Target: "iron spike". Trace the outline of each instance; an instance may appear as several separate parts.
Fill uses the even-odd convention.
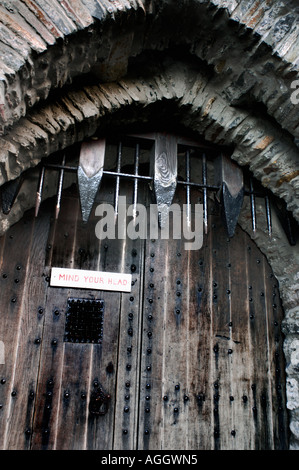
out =
[[[255,236],[256,232],[256,210],[255,197],[254,193],[253,182],[252,178],[250,178],[250,197],[251,205],[252,223],[252,227],[253,233]]]
[[[63,167],[60,171],[59,176],[58,190],[56,206],[55,213],[55,220],[57,220],[59,215],[60,209],[62,192],[64,175],[64,170]],[[66,165],[65,164],[65,156],[64,154],[62,161],[62,166]]]
[[[2,206],[2,210],[5,215],[8,215],[11,210],[14,203],[24,180],[23,176],[21,174],[21,176],[13,180],[8,182],[2,186],[1,190]]]
[[[271,209],[270,200],[268,195],[266,195],[265,200],[266,211],[267,223],[268,231],[270,240],[272,240],[272,220]]]
[[[87,142],[83,142],[81,146],[79,164],[77,173],[80,197],[82,217],[83,222],[87,222],[89,218],[94,202],[96,194],[100,186],[103,174],[104,163],[106,143],[105,139],[97,139]]]
[[[243,172],[241,168],[227,156],[222,154],[217,159],[215,171],[217,181],[216,182],[220,187],[220,193],[218,193],[218,200],[221,202],[222,214],[228,235],[230,238],[234,235],[240,212],[243,204],[244,196],[244,185]]]
[[[202,156],[202,171],[203,191],[203,215],[204,229],[206,235],[208,232],[208,216],[207,195],[207,165],[206,156],[204,153]]]
[[[151,159],[151,173],[153,174],[154,182],[154,191],[157,204],[159,219],[159,224],[162,229],[164,227],[169,215],[169,209],[172,203],[177,184],[177,139],[175,136],[157,133],[156,136]]]
[[[119,197],[119,192],[120,178],[118,175],[116,178],[115,197],[115,217],[116,219],[118,215]],[[120,174],[121,170],[122,149],[122,142],[119,142],[118,146],[117,161],[117,174]]]
[[[41,168],[39,181],[38,188],[36,196],[35,216],[36,217],[38,216],[39,210],[41,203],[42,197],[42,193],[44,181],[45,172],[45,168],[43,165]]]
[[[138,180],[136,177],[134,180],[134,202],[133,200],[134,208],[133,212],[134,220],[136,217],[137,208],[138,192]],[[136,145],[135,154],[135,170],[134,172],[135,176],[138,176],[139,166],[140,144],[139,146],[138,142]]]

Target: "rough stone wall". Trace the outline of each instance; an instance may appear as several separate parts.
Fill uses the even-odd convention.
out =
[[[299,77],[299,5],[294,0],[23,0],[0,0],[0,185],[37,165],[41,158],[67,147],[111,126],[146,123],[157,119],[157,112],[166,123],[168,110],[177,124],[190,129],[208,141],[232,147],[234,159],[241,165],[248,165],[259,180],[275,194],[286,201],[288,207],[299,221],[299,112],[299,105],[291,99],[294,83]],[[297,247],[290,247],[277,224],[271,244],[262,229],[258,231],[256,242],[268,258],[279,281],[286,315],[284,323],[288,402],[291,418],[291,449],[299,449],[299,256]],[[32,203],[29,194],[31,185],[26,185],[10,216],[1,216],[0,223],[1,232],[15,222]],[[250,233],[246,217],[241,216],[240,223]]]

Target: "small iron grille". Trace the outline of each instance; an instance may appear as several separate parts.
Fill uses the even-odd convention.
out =
[[[101,343],[103,335],[103,324],[104,304],[104,300],[93,300],[78,298],[68,298],[67,307],[65,328],[64,341],[74,343]]]

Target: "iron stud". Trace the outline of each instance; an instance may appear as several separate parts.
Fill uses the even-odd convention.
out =
[[[178,413],[178,411],[179,411],[177,407],[174,408],[174,413]]]
[[[127,413],[129,412],[129,407],[125,406],[127,407],[124,407],[124,412]]]
[[[129,434],[128,433],[128,432],[125,428],[123,431],[124,436],[125,435]]]
[[[180,389],[180,385],[178,384],[175,385],[175,390],[179,390]]]
[[[152,387],[151,386],[148,382],[146,385],[146,389],[148,390]]]
[[[166,394],[163,398],[164,401],[168,401],[168,397]]]

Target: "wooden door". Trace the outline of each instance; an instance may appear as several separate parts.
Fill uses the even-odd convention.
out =
[[[38,218],[31,211],[0,240],[1,260],[1,310],[0,339],[5,345],[5,364],[0,364],[0,445],[2,449],[191,449],[287,449],[287,419],[285,401],[285,378],[280,325],[283,313],[279,298],[277,283],[265,258],[246,234],[239,227],[234,238],[228,240],[219,216],[211,214],[209,232],[200,251],[185,251],[184,240],[136,239],[97,240],[94,227],[98,221],[94,211],[87,225],[82,224],[77,190],[72,188],[64,191],[59,219],[53,220],[55,202],[49,200],[42,204]],[[51,267],[64,267],[103,271],[132,273],[132,288],[130,293],[51,287],[49,281]],[[69,336],[67,317],[72,300],[78,312],[95,312],[99,332],[96,338],[91,335],[93,328],[89,325],[83,336]],[[103,201],[113,203],[113,192],[107,182],[98,194],[96,205]],[[131,198],[132,187],[129,183],[122,187],[123,194]],[[140,202],[145,203],[148,195],[146,188],[139,192]],[[176,203],[183,199],[178,190]]]

